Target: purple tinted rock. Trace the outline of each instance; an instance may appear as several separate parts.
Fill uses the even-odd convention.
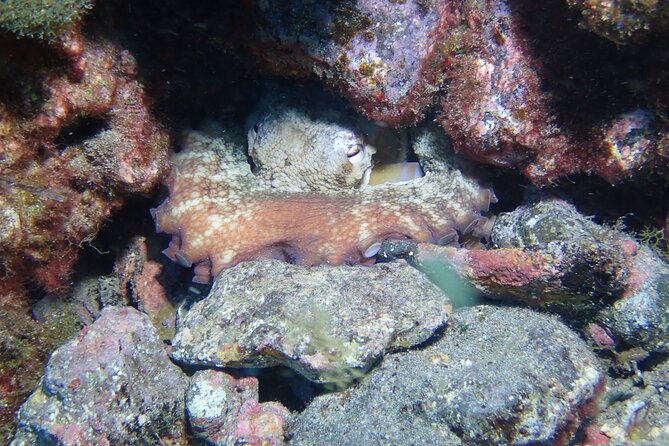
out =
[[[54,352],[49,361],[40,386],[18,411],[18,426],[13,445],[48,444],[74,445],[80,444],[118,445],[153,444],[164,441],[178,443],[184,439],[184,395],[187,379],[177,366],[170,362],[160,338],[147,316],[130,307],[106,307],[94,324],[84,329],[78,337]]]
[[[359,386],[339,393],[317,397],[296,421],[290,445],[366,444],[459,445],[566,444],[585,417],[592,414],[592,402],[602,390],[603,378],[597,359],[580,338],[557,319],[525,309],[479,306],[455,312],[441,340],[423,350],[387,355],[379,367],[364,379]]]
[[[449,54],[445,49],[448,32],[459,24],[459,19],[454,2],[443,0],[424,2],[372,0],[344,1],[331,1],[288,3],[271,0],[256,3],[256,41],[249,42],[250,50],[268,70],[282,75],[305,76],[314,75],[338,89],[356,106],[372,119],[386,122],[391,126],[414,123],[419,119],[443,80],[442,73]]]
[[[195,373],[186,394],[186,408],[191,426],[195,435],[214,445],[228,445],[237,444],[270,446],[283,444],[284,425],[290,418],[290,412],[280,404],[271,402],[258,403],[258,380],[252,377],[237,379],[223,372],[215,370],[204,370]]]

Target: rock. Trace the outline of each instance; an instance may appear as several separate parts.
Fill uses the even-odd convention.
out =
[[[639,347],[652,352],[669,352],[669,266],[655,255],[647,248],[643,248],[634,258],[630,270],[630,286],[622,297],[600,311],[596,316],[613,334],[632,346]]]
[[[600,393],[604,381],[597,360],[580,338],[556,319],[526,309],[481,306],[457,311],[453,316],[441,340],[423,350],[386,355],[381,365],[363,380],[359,386],[339,393],[317,397],[296,421],[290,446],[304,445],[359,444],[372,445],[393,444],[432,445],[482,444],[489,445],[529,444],[565,444],[590,410],[593,399]]]
[[[255,19],[248,26],[255,31],[255,36],[246,36],[243,44],[254,57],[255,63],[276,74],[305,77],[314,75],[340,90],[350,102],[372,119],[386,122],[392,126],[412,124],[419,120],[443,81],[442,72],[453,49],[447,34],[456,29],[459,22],[457,7],[449,1],[419,2],[388,2],[376,0],[358,1],[330,1],[289,4],[273,1],[257,2],[245,16]]]
[[[379,257],[386,259],[403,258],[433,278],[451,269],[467,280],[485,296],[497,299],[522,301],[530,304],[565,303],[582,308],[583,303],[611,301],[623,295],[631,286],[634,258],[638,250],[637,244],[627,235],[595,224],[577,212],[573,206],[560,200],[548,200],[525,206],[521,206],[512,212],[499,215],[492,228],[491,237],[495,249],[468,249],[402,241],[385,243],[379,251]]]
[[[82,245],[91,243],[112,213],[133,197],[152,193],[169,169],[169,134],[151,114],[149,99],[137,77],[138,68],[133,55],[102,38],[88,39],[79,31],[74,29],[52,45],[48,53],[31,46],[3,46],[0,56],[3,83],[13,83],[8,79],[21,79],[22,87],[12,93],[12,101],[0,103],[0,143],[3,149],[0,171],[0,249],[3,253],[5,270],[0,277],[0,296],[12,292],[11,300],[28,299],[26,291],[33,283],[41,286],[48,292],[64,295],[70,283],[72,271]],[[59,8],[35,5],[42,20]],[[59,64],[44,63],[52,58],[59,60]],[[27,97],[33,103],[28,110],[25,106]],[[65,9],[72,10],[76,0]],[[19,2],[25,6],[34,2]]]
[[[510,213],[500,215],[493,227],[491,238],[498,247],[531,249],[534,255],[539,252],[546,260],[544,271],[561,271],[559,279],[564,292],[589,297],[591,301],[600,299],[603,303],[594,317],[600,322],[616,337],[635,347],[640,347],[649,351],[669,352],[669,266],[648,248],[639,245],[626,234],[596,224],[582,215],[571,205],[559,200],[547,200],[528,206],[523,206]],[[575,302],[576,307],[584,307],[584,303]]]
[[[162,339],[170,339],[174,336],[176,319],[176,310],[166,291],[163,271],[163,266],[149,255],[147,239],[142,236],[136,236],[129,244],[127,248],[115,263],[113,277],[117,278],[121,295],[125,301],[135,303],[139,310],[149,315],[153,324],[157,328]]]
[[[93,325],[85,328],[79,336],[54,352],[49,361],[39,388],[32,394],[18,412],[18,428],[12,446],[39,444],[91,444],[110,445],[155,444],[163,441],[177,443],[184,439],[184,394],[188,379],[169,359],[155,329],[146,315],[130,307],[106,307]]]
[[[449,299],[420,273],[407,265],[396,263],[380,264],[369,267],[351,266],[305,268],[278,261],[270,260],[243,263],[219,275],[208,297],[194,305],[179,324],[174,340],[172,355],[175,360],[189,364],[222,367],[264,367],[285,364],[315,381],[344,383],[363,373],[385,352],[410,347],[425,341],[448,320],[450,308]]]
[[[283,436],[284,426],[291,416],[289,411],[278,402],[258,403],[258,380],[253,377],[237,379],[223,372],[214,370],[202,370],[194,374],[186,394],[186,408],[192,429],[196,436],[214,445],[237,445],[237,444],[270,446],[283,444]]]
[[[669,265],[651,251],[622,232],[596,224],[578,212],[572,205],[560,200],[544,200],[531,205],[521,206],[512,212],[499,215],[493,226],[491,237],[496,249],[484,250],[471,250],[403,242],[387,243],[380,249],[380,256],[387,259],[405,258],[413,265],[435,278],[442,269],[447,273],[452,269],[460,276],[468,280],[484,295],[496,299],[520,301],[531,304],[548,304],[552,310],[560,313],[573,324],[589,331],[593,320],[601,325],[601,329],[613,336],[612,341],[621,340],[631,347],[644,349],[650,352],[669,352]]]
[[[669,26],[669,3],[664,0],[646,1],[631,1],[627,0],[611,1],[585,0],[566,0],[567,4],[581,13],[581,26],[618,44],[625,44],[642,40],[652,33],[666,30]]]
[[[520,248],[531,247],[556,241],[571,242],[594,242],[597,237],[601,238],[609,236],[608,231],[580,214],[572,204],[556,199],[550,199],[519,207],[512,212],[500,214],[493,227],[492,240],[495,246],[499,248]]]
[[[669,444],[669,402],[666,397],[666,393],[669,388],[669,361],[665,360],[656,365],[652,370],[644,372],[642,382],[635,385],[628,379],[617,379],[610,384],[606,396],[603,400],[608,402],[602,409],[602,413],[595,418],[588,428],[605,439],[608,446],[649,446]]]

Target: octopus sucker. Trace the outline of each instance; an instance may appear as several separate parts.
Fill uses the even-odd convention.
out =
[[[322,264],[372,264],[381,242],[387,239],[404,239],[447,244],[457,242],[459,234],[471,232],[475,235],[487,226],[481,214],[494,198],[494,194],[457,170],[445,161],[423,148],[421,153],[424,176],[410,181],[336,190],[277,190],[266,178],[254,174],[246,156],[244,142],[231,131],[214,133],[189,132],[184,138],[183,151],[174,155],[172,175],[168,179],[169,198],[152,211],[157,231],[171,233],[174,238],[164,253],[171,259],[184,266],[195,265],[195,282],[205,282],[225,269],[247,260],[275,258],[307,266]]]
[[[196,264],[194,268],[194,275],[192,281],[196,283],[206,284],[211,282],[211,273],[212,271],[211,262],[207,261],[202,261]]]
[[[175,259],[178,264],[184,267],[188,268],[192,266],[192,263],[182,251],[176,251],[174,254]]]
[[[459,237],[458,233],[455,229],[450,229],[449,231],[438,240],[437,240],[436,244],[442,246],[449,246],[449,245],[458,243]]]

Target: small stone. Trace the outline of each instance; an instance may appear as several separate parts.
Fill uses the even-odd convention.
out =
[[[289,411],[278,402],[258,403],[258,380],[252,377],[237,379],[223,372],[215,370],[202,370],[194,374],[186,394],[186,407],[192,429],[196,436],[215,445],[234,445],[239,444],[256,445],[279,445],[283,443],[284,426],[291,416]]]

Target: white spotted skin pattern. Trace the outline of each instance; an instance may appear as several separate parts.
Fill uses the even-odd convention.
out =
[[[248,133],[248,143],[249,153],[256,166],[255,174],[274,189],[286,191],[322,191],[358,188],[367,184],[372,166],[372,155],[376,152],[375,148],[365,143],[362,133],[356,130],[354,125],[342,110],[321,103],[323,99],[317,99],[308,107],[299,100],[283,99],[264,104],[263,110]]]
[[[277,191],[266,185],[252,173],[241,144],[235,143],[224,135],[211,136],[191,131],[183,145],[186,149],[174,156],[172,173],[168,181],[170,195],[153,213],[158,231],[172,234],[174,238],[164,253],[185,266],[196,265],[195,281],[206,282],[223,270],[248,259],[279,258],[301,265],[373,263],[363,255],[371,245],[386,239],[408,239],[424,242],[436,242],[445,235],[464,230],[488,208],[492,194],[456,170],[433,163],[422,178],[410,182],[328,192],[295,192]]]

